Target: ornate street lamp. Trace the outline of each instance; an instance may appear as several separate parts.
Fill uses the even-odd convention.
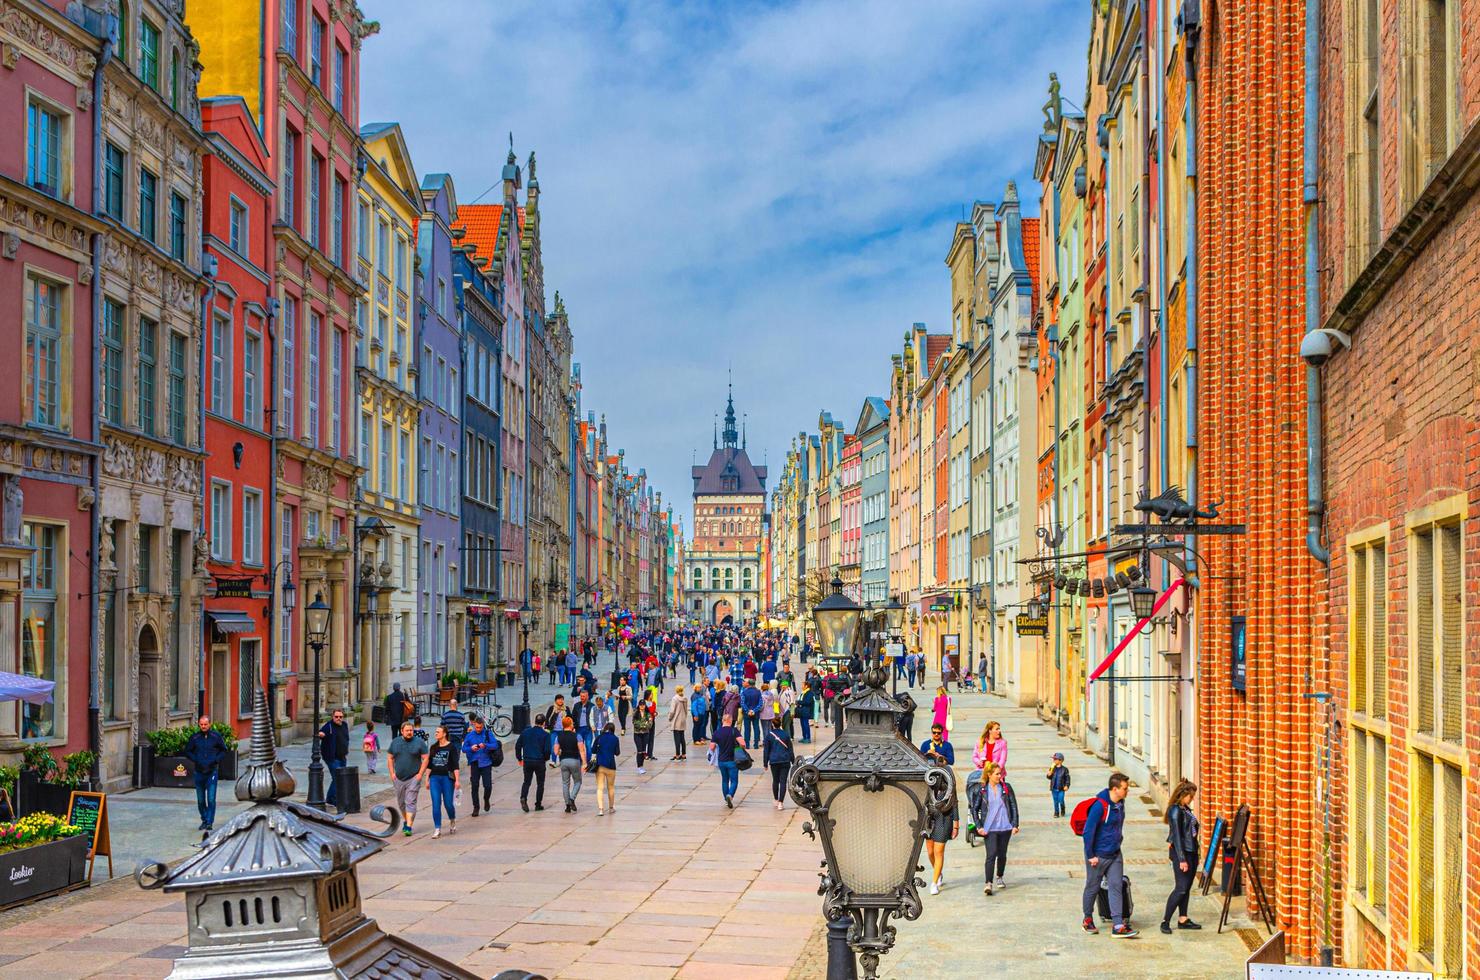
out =
[[[325,808],[323,777],[320,742],[318,735],[320,728],[321,653],[327,638],[331,608],[324,600],[321,592],[316,592],[314,600],[305,608],[307,643],[314,652],[313,679],[313,736],[311,740],[311,761],[308,769],[309,777],[306,804],[321,809]]]
[[[906,608],[895,595],[891,597],[888,603],[883,606],[883,611],[887,630],[891,644],[901,644],[902,630]],[[900,664],[891,662],[891,693],[898,698],[897,683],[900,672]]]
[[[955,778],[949,767],[933,765],[896,732],[902,707],[883,690],[884,672],[874,666],[863,674],[863,690],[844,701],[840,708],[846,720],[838,737],[817,756],[794,769],[788,788],[793,801],[810,811],[812,819],[802,830],[814,839],[820,833],[825,860],[819,892],[824,896],[823,911],[829,922],[829,978],[852,976],[851,957],[857,952],[867,979],[876,978],[879,957],[893,946],[896,931],[889,918],[917,919],[923,911],[918,890],[925,882],[915,876],[922,845],[933,817],[948,810],[955,798]]]
[[[514,733],[521,732],[529,726],[529,664],[533,660],[526,660],[530,655],[528,636],[535,619],[533,611],[525,601],[516,612],[522,636],[522,645],[520,653],[521,672],[523,676],[523,696],[522,703],[516,706],[512,720]]]
[[[840,578],[835,576],[831,583],[832,593],[812,608],[819,638],[819,656],[845,661],[851,656],[862,612],[862,608],[843,593],[843,584]]]
[[[1130,589],[1130,602],[1133,614],[1139,619],[1146,619],[1152,615],[1157,597],[1157,593],[1155,589],[1142,583]]]

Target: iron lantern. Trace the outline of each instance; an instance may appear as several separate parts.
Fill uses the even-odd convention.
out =
[[[887,628],[891,636],[898,635],[902,628],[906,607],[901,603],[897,595],[892,597],[884,607]]]
[[[923,912],[919,891],[925,882],[916,876],[921,849],[933,818],[950,811],[956,796],[955,776],[948,767],[934,765],[898,734],[897,725],[904,708],[884,691],[885,672],[875,666],[864,673],[862,690],[841,703],[845,721],[838,737],[815,757],[796,767],[789,781],[789,792],[794,802],[810,811],[811,819],[802,830],[815,840],[820,833],[824,856],[819,892],[823,897],[823,911],[830,923],[846,924],[846,945],[858,954],[865,978],[876,978],[879,957],[894,945],[896,928],[888,922],[894,916],[914,921]]]
[[[331,608],[324,600],[321,592],[316,592],[314,600],[305,608],[307,640],[309,646],[321,646],[325,644],[328,631]]]
[[[846,661],[851,655],[863,608],[843,594],[843,584],[840,577],[834,577],[831,583],[832,593],[813,607],[813,616],[819,636],[821,656]]]
[[[1026,609],[1028,617],[1035,620],[1044,614],[1043,602],[1040,596],[1035,595],[1026,602]]]
[[[1157,597],[1157,593],[1155,589],[1141,583],[1130,590],[1130,597],[1132,612],[1139,619],[1147,619],[1152,615]]]
[[[290,575],[285,575],[282,585],[282,604],[283,610],[286,615],[290,615],[295,607],[296,593],[296,588],[292,580]]]

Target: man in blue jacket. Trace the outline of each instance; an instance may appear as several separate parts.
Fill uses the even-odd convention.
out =
[[[219,764],[230,753],[222,736],[211,728],[210,717],[203,715],[198,719],[199,729],[190,736],[183,754],[193,765],[197,804],[201,819],[198,829],[209,832],[213,829]]]
[[[536,716],[535,723],[521,733],[515,745],[516,760],[522,764],[523,778],[520,797],[522,811],[529,812],[528,795],[531,782],[537,782],[535,810],[544,810],[542,803],[545,784],[545,763],[550,760],[552,748],[551,734],[547,728],[547,719],[545,715]],[[558,716],[563,724],[564,712],[562,707]],[[556,715],[553,708],[551,714]]]
[[[1107,789],[1098,793],[1086,816],[1083,835],[1086,864],[1086,882],[1082,896],[1083,915],[1082,927],[1086,933],[1097,933],[1094,917],[1095,903],[1103,880],[1108,890],[1113,929],[1112,936],[1129,939],[1138,933],[1123,921],[1123,892],[1124,884],[1122,847],[1125,812],[1123,802],[1128,793],[1128,776],[1117,771],[1110,776]]]
[[[471,729],[464,736],[461,747],[470,769],[471,796],[473,818],[480,814],[479,797],[479,787],[482,786],[483,797],[481,810],[491,811],[491,798],[493,758],[494,749],[498,744],[497,740],[486,727],[482,718],[474,714]]]
[[[763,698],[753,679],[747,679],[741,694],[741,711],[744,719],[743,726],[743,739],[748,744],[759,744],[762,734],[759,714]]]

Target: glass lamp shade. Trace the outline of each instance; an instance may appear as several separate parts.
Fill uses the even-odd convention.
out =
[[[286,613],[291,613],[295,607],[296,593],[296,588],[291,578],[285,577],[282,586],[282,600],[283,608]]]
[[[323,599],[322,593],[316,593],[313,601],[305,608],[307,637],[310,644],[322,644],[325,640],[328,630],[331,608]]]
[[[1140,585],[1130,590],[1131,605],[1133,614],[1139,619],[1144,619],[1150,617],[1154,610],[1157,594],[1155,589],[1142,585]]]
[[[847,659],[851,654],[863,609],[842,593],[842,583],[840,578],[833,578],[832,583],[833,593],[813,607],[813,617],[817,627],[822,656],[838,659]]]
[[[837,878],[856,895],[888,895],[909,880],[913,873],[919,839],[918,824],[922,819],[916,796],[903,786],[887,783],[878,792],[869,792],[858,779],[824,779],[817,784],[821,798],[828,802],[829,836]]]
[[[895,595],[884,608],[887,627],[891,634],[897,634],[902,628],[904,619],[905,607]]]

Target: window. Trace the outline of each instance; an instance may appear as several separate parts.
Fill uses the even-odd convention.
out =
[[[231,560],[232,551],[231,528],[231,505],[232,489],[230,484],[222,481],[213,480],[210,493],[211,511],[210,556],[217,561],[226,562]]]
[[[337,454],[340,446],[341,411],[342,401],[343,345],[340,332],[331,328],[330,341],[331,376],[330,403],[330,426],[327,439],[327,448]]]
[[[379,458],[379,491],[382,496],[389,496],[391,492],[391,466],[392,438],[391,423],[382,420],[380,431]]]
[[[404,502],[411,502],[410,466],[411,448],[410,436],[407,431],[401,430],[399,434],[398,485],[398,495],[400,500]]]
[[[1457,522],[1427,526],[1415,533],[1414,598],[1416,624],[1411,684],[1414,696],[1416,730],[1445,741],[1462,741],[1463,665],[1461,525]]]
[[[125,152],[109,141],[105,146],[104,173],[104,211],[108,216],[121,223],[124,219],[124,186],[126,161]]]
[[[290,568],[296,548],[294,532],[296,527],[293,506],[284,504],[280,509],[280,560],[287,562]],[[280,616],[280,630],[277,649],[275,653],[275,670],[289,671],[292,665],[293,613]],[[274,606],[281,608],[281,595],[273,596]]]
[[[124,307],[110,297],[103,300],[103,344],[102,401],[104,420],[114,425],[123,425],[123,392],[122,381],[124,358]]]
[[[57,634],[59,624],[56,606],[59,595],[65,591],[58,579],[59,555],[64,553],[59,528],[25,521],[22,526],[22,543],[33,550],[22,562],[22,590],[20,674],[55,682],[63,679],[57,663],[65,648]],[[33,704],[22,702],[20,706],[20,734],[23,739],[48,739],[57,735],[55,703]]]
[[[297,299],[285,295],[282,308],[282,359],[281,368],[282,382],[280,412],[278,427],[281,433],[291,438],[296,436],[295,393],[296,341],[297,319]]]
[[[401,541],[401,551],[400,572],[401,588],[408,591],[411,587],[412,547],[410,538],[403,537]]]
[[[1414,754],[1412,807],[1413,863],[1410,873],[1412,900],[1411,935],[1414,949],[1433,966],[1437,976],[1456,977],[1463,976],[1464,886],[1467,869],[1464,859],[1464,781],[1460,766],[1420,751]]]
[[[186,638],[188,626],[182,614],[184,583],[190,572],[190,536],[188,532],[174,532],[170,541],[170,571],[169,588],[172,617],[167,642],[169,646],[172,683],[168,704],[172,710],[190,703],[194,690],[191,680],[191,671],[186,653]]]
[[[152,593],[154,584],[152,575],[156,527],[141,523],[137,529],[137,565],[135,575],[135,586],[140,593]]]
[[[179,50],[173,47],[171,51],[170,74],[170,104],[172,109],[179,110],[180,104],[179,98],[180,94],[180,70],[181,66]]]
[[[346,110],[344,101],[347,70],[347,55],[344,49],[336,44],[334,56],[333,101],[334,108],[342,113]]]
[[[1403,145],[1401,152],[1404,208],[1410,206],[1459,142],[1459,92],[1460,0],[1413,0],[1402,13],[1410,19],[1400,30],[1400,91],[1398,102],[1406,118],[1401,130]]]
[[[304,442],[313,447],[319,445],[320,395],[321,318],[318,313],[310,311],[306,341],[306,396],[307,422],[304,434]]]
[[[102,687],[104,717],[113,720],[122,720],[124,713],[122,709],[126,703],[126,692],[120,686],[119,657],[120,646],[117,634],[119,592],[116,588],[105,591],[103,598],[104,604],[102,630],[102,666],[103,670]],[[114,524],[110,539],[112,554],[118,555],[120,522]]]
[[[211,329],[210,369],[211,395],[211,411],[219,416],[230,417],[232,406],[231,379],[232,341],[231,318],[218,311],[213,318]]]
[[[157,177],[145,168],[141,168],[139,183],[139,210],[138,231],[141,236],[152,242],[157,241]]]
[[[248,332],[244,341],[243,390],[243,422],[253,428],[261,425],[260,386],[261,356],[261,339],[258,335]]]
[[[63,171],[62,155],[65,138],[63,130],[66,117],[34,100],[29,104],[28,115],[27,156],[27,183],[32,187],[52,196],[61,196]]]
[[[1373,719],[1382,719],[1387,717],[1387,630],[1386,559],[1384,542],[1380,539],[1352,549],[1350,563],[1351,587],[1350,599],[1351,611],[1350,641],[1351,655],[1351,677],[1350,702],[1352,711]]]
[[[251,565],[260,565],[262,561],[262,495],[260,491],[244,488],[242,502],[242,562]]]
[[[283,167],[281,183],[282,195],[283,219],[286,224],[296,229],[296,174],[299,134],[289,126],[286,132],[283,150]]]
[[[130,47],[130,14],[127,0],[120,0],[119,4],[118,25],[118,38],[117,55],[122,62],[127,63],[129,59]]]
[[[377,222],[377,237],[376,258],[377,270],[381,276],[389,278],[390,274],[389,227],[388,223],[382,219]]]
[[[299,58],[298,36],[299,0],[283,0],[282,47],[295,61]]]
[[[138,406],[139,428],[150,436],[156,435],[156,416],[157,324],[149,318],[141,317],[139,321],[139,343],[137,369]]]
[[[245,204],[233,198],[230,203],[229,224],[229,245],[231,249],[241,255],[246,256],[249,246],[249,209]]]
[[[372,455],[373,449],[372,439],[373,423],[371,415],[367,412],[361,415],[358,461],[364,464],[368,462]],[[372,486],[370,469],[367,465],[362,475],[362,489],[367,492],[371,490]]]
[[[250,715],[254,709],[253,704],[255,689],[259,682],[258,675],[260,660],[261,640],[256,638],[243,638],[239,643],[238,716]]]
[[[158,91],[160,86],[159,69],[160,30],[146,18],[140,18],[140,44],[138,74],[145,84]]]
[[[396,269],[396,284],[401,291],[408,291],[408,276],[409,264],[407,260],[407,239],[403,236],[397,234],[395,259]]]
[[[370,205],[363,200],[358,204],[357,223],[358,255],[362,258],[369,260],[370,252]]]
[[[170,248],[171,256],[178,261],[186,262],[187,240],[187,202],[183,196],[172,192],[170,202]]]
[[[168,405],[170,432],[171,439],[178,444],[185,444],[187,439],[186,412],[186,380],[187,376],[186,357],[187,337],[172,330],[168,332],[169,377],[168,382]]]
[[[59,406],[63,364],[62,351],[62,298],[66,287],[30,274],[27,281],[26,304],[26,394],[29,407],[29,419],[33,424],[55,428],[61,427]]]
[[[321,200],[323,187],[324,167],[324,158],[315,152],[311,156],[308,210],[308,237],[310,244],[319,249],[322,244],[321,234],[322,214]]]
[[[331,258],[341,266],[345,264],[344,245],[344,215],[347,192],[347,183],[337,175],[333,179]]]
[[[326,30],[326,26],[322,19],[315,14],[312,18],[310,40],[310,75],[313,86],[322,87],[323,79],[322,67],[324,42]]]

